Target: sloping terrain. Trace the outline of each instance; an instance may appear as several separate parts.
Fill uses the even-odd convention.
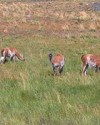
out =
[[[100,54],[100,2],[96,1],[88,0],[55,0],[57,1],[51,0],[34,0],[14,0],[0,0],[0,50],[5,47],[13,47],[17,49],[25,58],[24,63],[19,60],[15,62],[11,62],[8,57],[4,65],[0,64],[0,125],[100,125],[100,72],[95,73],[94,69],[88,69],[86,77],[82,77],[81,73],[82,67],[81,57],[83,54],[90,53]],[[53,76],[53,71],[52,66],[49,60],[48,55],[51,51],[54,56],[57,52],[63,54],[65,58],[64,70],[60,76]]]
[[[98,2],[76,2],[58,1],[44,1],[40,2],[26,2],[20,3],[22,2],[1,3],[0,6],[0,33],[3,33],[5,30],[5,28],[8,32],[8,34],[18,34],[27,35],[25,34],[32,35],[37,34],[56,35],[66,37],[73,36],[90,35],[98,37],[100,36],[100,13],[99,9],[100,7],[100,3]]]

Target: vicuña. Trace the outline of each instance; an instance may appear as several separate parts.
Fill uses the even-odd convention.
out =
[[[57,75],[58,73],[61,74],[63,70],[64,64],[64,56],[60,54],[56,54],[54,57],[51,52],[49,55],[49,59],[52,65],[54,73],[54,75]]]
[[[19,60],[24,61],[25,61],[25,58],[14,48],[7,47],[7,48],[2,49],[1,52],[1,56],[0,61],[1,63],[5,63],[7,57],[10,58],[11,62],[13,59],[15,62],[16,58],[16,56]]]
[[[86,72],[88,68],[95,68],[95,72],[98,72],[100,69],[100,56],[99,55],[91,54],[84,54],[84,56],[83,54],[81,58],[82,62],[82,75],[86,75]]]

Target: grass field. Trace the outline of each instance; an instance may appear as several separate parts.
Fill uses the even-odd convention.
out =
[[[11,62],[8,60],[4,65],[0,64],[0,125],[100,125],[100,73],[95,73],[93,69],[89,69],[86,77],[81,77],[81,55],[85,53],[93,53],[100,54],[100,41],[99,28],[83,30],[81,33],[79,29],[78,34],[74,34],[74,30],[68,34],[68,29],[63,31],[58,32],[60,28],[56,29],[58,30],[53,29],[54,33],[51,35],[51,30],[49,26],[43,27],[39,30],[37,32],[33,24],[41,24],[41,19],[43,15],[40,14],[41,18],[36,18],[31,24],[27,20],[24,23],[18,22],[18,29],[13,29],[13,25],[8,20],[12,20],[8,15],[3,17],[2,16],[1,29],[7,27],[2,22],[7,20],[8,31],[10,33],[4,34],[0,29],[0,49],[8,46],[15,47],[22,54],[23,54],[26,60],[22,62],[18,60],[15,62]],[[53,73],[51,63],[49,62],[48,55],[51,51],[53,54],[60,53],[64,54],[65,60],[64,71],[61,76],[53,76],[52,73]],[[85,19],[82,18],[82,24],[86,25],[89,20],[85,17]],[[99,15],[98,18],[95,18],[95,21],[99,22]],[[56,17],[56,21],[62,20]],[[54,16],[50,22],[54,21]],[[100,13],[98,12],[95,14],[100,15]],[[12,13],[12,9],[8,11]],[[35,7],[39,6],[36,3]],[[48,27],[50,31],[47,31]],[[74,28],[72,24],[72,29]],[[58,34],[62,33],[62,35]]]

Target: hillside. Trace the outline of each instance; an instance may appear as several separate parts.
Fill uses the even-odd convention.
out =
[[[0,6],[0,33],[2,33],[5,28],[7,28],[10,35],[11,34],[17,34],[24,35],[28,34],[29,35],[44,34],[61,36],[65,37],[74,36],[91,35],[97,37],[99,37],[100,35],[100,3],[98,2],[79,2],[73,1],[75,2],[63,1],[44,1],[40,2],[26,2],[20,3],[22,2],[1,3]]]
[[[0,125],[100,125],[100,72],[95,73],[94,69],[87,69],[87,76],[82,77],[81,73],[82,69],[81,55],[89,53],[94,53],[100,55],[100,2],[96,1],[88,0],[49,0],[48,1],[44,0],[28,0],[0,0],[0,51],[6,47],[13,47],[17,49],[20,54],[24,56],[25,60],[24,62],[17,59],[15,63],[11,61],[7,57],[5,64],[0,64]],[[49,52],[50,53],[54,54],[59,53],[64,54],[65,60],[64,70],[61,75],[55,76],[53,74],[53,69],[48,57]]]

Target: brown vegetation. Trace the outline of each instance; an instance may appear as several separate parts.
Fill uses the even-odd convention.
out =
[[[91,4],[93,3],[84,2],[82,3],[72,2],[50,1],[46,2],[33,2],[29,3],[27,2],[21,3],[23,2],[18,2],[8,3],[0,3],[0,33],[4,33],[2,32],[7,28],[9,32],[9,34],[26,34],[33,35],[37,33],[43,33],[60,35],[65,36],[70,32],[72,36],[75,35],[73,36],[81,35],[82,33],[91,35],[91,34],[98,37],[99,36],[100,26],[100,15],[99,11],[91,11]]]

